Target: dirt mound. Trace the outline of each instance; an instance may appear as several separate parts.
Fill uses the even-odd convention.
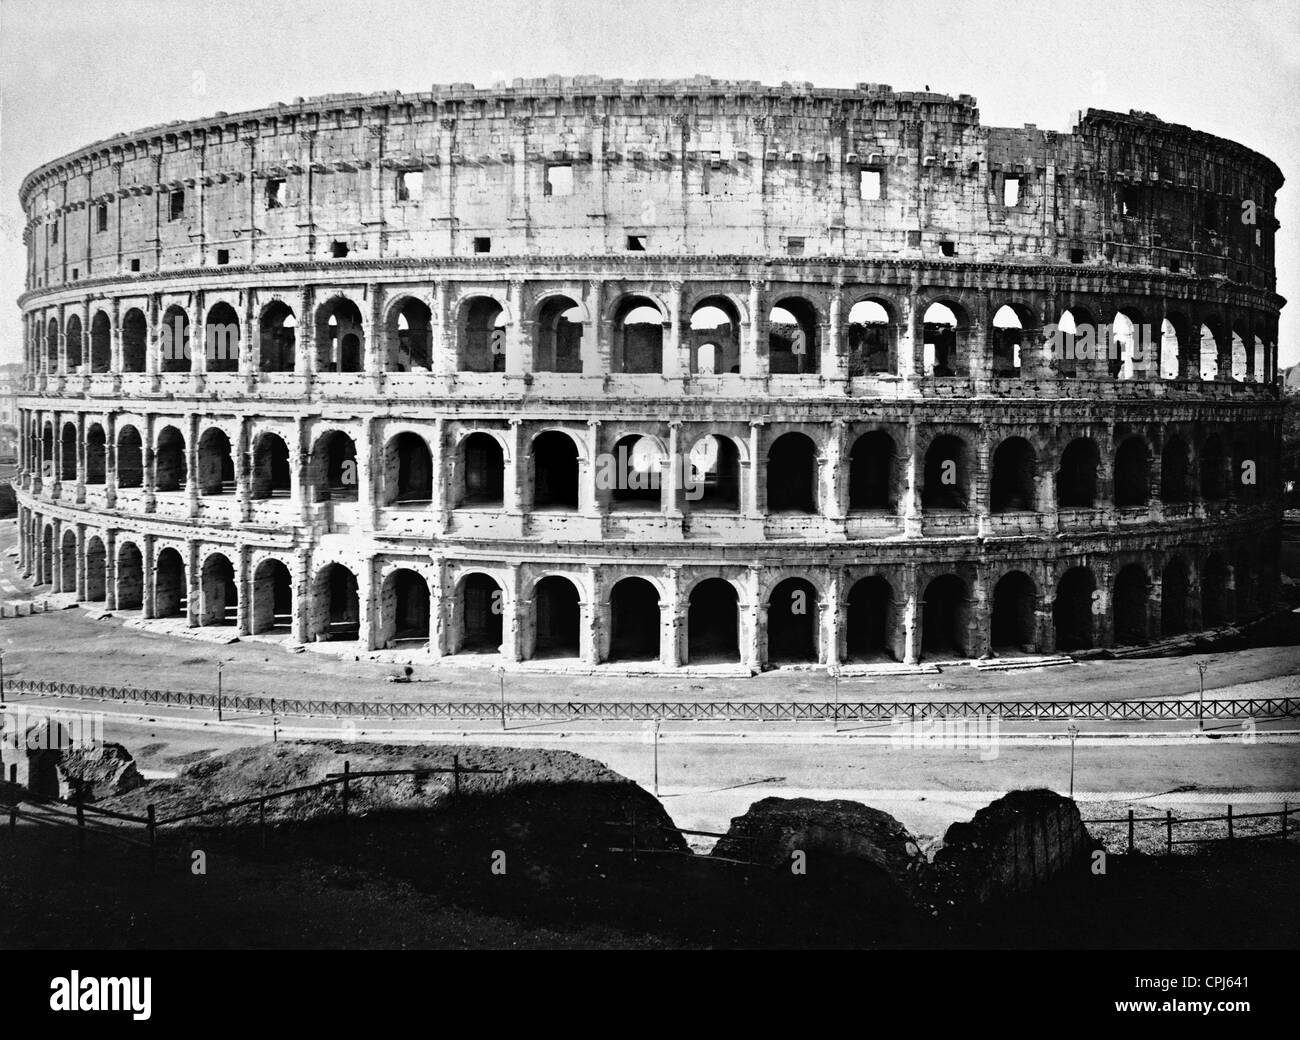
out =
[[[934,852],[932,880],[943,904],[963,906],[987,903],[1035,888],[1085,861],[1096,844],[1083,825],[1076,803],[1045,788],[1013,791],[978,811],[970,822],[952,824],[945,833],[943,844]]]
[[[94,747],[74,747],[63,752],[57,764],[62,788],[71,795],[94,801],[127,793],[144,785],[145,781],[137,769],[132,755],[123,745],[107,742]]]

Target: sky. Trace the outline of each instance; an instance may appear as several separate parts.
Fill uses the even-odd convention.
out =
[[[21,359],[19,296],[25,267],[18,189],[24,176],[43,162],[121,131],[334,92],[423,91],[435,83],[470,82],[483,86],[518,77],[585,74],[627,79],[705,76],[773,82],[808,80],[827,87],[850,87],[863,81],[977,97],[983,124],[1069,131],[1080,109],[1139,110],[1256,148],[1277,162],[1288,182],[1278,196],[1278,292],[1295,302],[1281,312],[1280,361],[1300,362],[1300,126],[1292,107],[1300,97],[1300,5],[1291,0],[1001,0],[909,2],[905,0],[675,0],[498,0],[474,3],[419,0],[0,0],[0,363]]]

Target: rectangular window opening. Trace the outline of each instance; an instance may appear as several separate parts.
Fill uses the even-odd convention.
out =
[[[105,232],[108,227],[108,208],[106,204],[101,204],[97,206],[97,232]]]
[[[331,257],[338,259],[347,257],[349,253],[349,248],[347,244],[341,241],[333,241],[330,247]]]
[[[1085,256],[1085,251],[1081,248],[1072,248],[1070,251],[1070,262],[1074,264],[1080,264],[1084,262]]]
[[[942,255],[946,257],[956,257],[956,246],[955,242],[949,241],[943,241],[939,242]]]
[[[178,220],[183,216],[185,203],[185,194],[183,190],[177,190],[170,193],[169,200],[169,220]]]
[[[862,169],[860,173],[860,190],[861,198],[865,201],[879,201],[882,197],[882,175],[880,170],[874,169]]]
[[[553,164],[546,168],[545,194],[549,196],[570,196],[573,192],[573,170],[571,164]]]
[[[480,254],[490,253],[491,249],[491,237],[475,237],[473,240],[473,252]]]
[[[1019,204],[1021,197],[1021,177],[1017,174],[1005,174],[1003,188],[1003,204],[1007,207],[1014,207]]]
[[[423,192],[423,172],[418,170],[406,170],[398,173],[396,181],[397,199],[401,202],[408,202],[419,199]]]
[[[805,247],[805,237],[787,237],[786,243],[787,249],[787,255],[794,256],[800,256],[804,255]]]
[[[139,272],[141,268],[140,265],[140,260],[137,258],[130,261],[130,270],[133,272]]]
[[[628,235],[626,238],[626,249],[629,251],[646,251],[648,242],[648,236],[644,235]]]
[[[267,209],[279,208],[283,205],[281,195],[281,193],[284,183],[283,179],[267,179],[265,190],[265,203]]]
[[[218,265],[225,265],[229,263],[229,251],[226,249],[218,249],[216,253],[216,261]]]

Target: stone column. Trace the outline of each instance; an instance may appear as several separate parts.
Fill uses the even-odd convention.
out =
[[[111,528],[106,531],[103,539],[105,548],[105,610],[109,612],[117,611],[117,531]]]
[[[514,279],[509,284],[509,293],[508,298],[513,319],[507,330],[506,339],[505,373],[508,378],[520,379],[532,368],[526,359],[529,345],[526,340],[526,331],[523,318],[524,282],[520,279]]]
[[[359,563],[357,567],[359,634],[363,649],[367,651],[376,649],[375,629],[379,613],[375,603],[374,559],[367,554]]]
[[[748,297],[749,325],[741,342],[740,373],[743,377],[756,378],[766,377],[769,370],[767,351],[762,339],[767,324],[763,311],[763,283],[759,280],[750,280]]]
[[[843,578],[841,570],[835,567],[829,574],[825,599],[819,605],[822,610],[822,663],[829,667],[837,667],[844,657],[845,645],[845,632],[843,624]]]
[[[920,469],[918,423],[913,419],[908,421],[905,439],[905,474],[903,494],[904,537],[917,538],[922,534],[921,484],[922,474]]]
[[[602,350],[601,334],[603,326],[602,318],[603,300],[603,283],[597,280],[587,282],[586,306],[590,320],[584,324],[581,345],[582,371],[584,375],[603,375],[608,373],[608,345]]]
[[[156,594],[155,549],[155,536],[147,534],[142,538],[141,555],[142,581],[141,600],[142,619],[150,619],[156,616],[155,604]]]
[[[920,614],[920,591],[918,587],[917,565],[909,563],[903,568],[903,588],[905,599],[903,606],[904,664],[915,665],[919,663],[921,647]]]
[[[761,597],[761,569],[752,565],[747,571],[745,581],[744,631],[742,635],[742,660],[754,673],[762,670],[765,657],[765,628]]]
[[[666,458],[661,460],[659,468],[660,477],[661,509],[664,515],[671,519],[680,520],[682,516],[681,468],[678,460],[680,452],[680,421],[672,421],[668,423],[669,432]]]
[[[766,466],[762,455],[765,442],[764,431],[765,421],[758,420],[750,422],[749,452],[749,479],[746,489],[745,513],[750,519],[760,519],[765,515],[767,499],[765,483],[766,477]]]
[[[679,573],[677,567],[666,568],[665,577],[666,595],[660,606],[660,664],[666,668],[676,668],[680,666],[682,655],[681,638],[685,628],[679,588]]]

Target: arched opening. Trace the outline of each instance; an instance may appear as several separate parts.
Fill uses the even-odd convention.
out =
[[[990,633],[990,642],[994,652],[1003,653],[1018,651],[1033,653],[1036,647],[1035,588],[1032,579],[1022,571],[1009,571],[994,586]]]
[[[74,373],[79,370],[83,362],[82,326],[80,317],[74,314],[68,320],[65,332],[65,351],[67,372]]]
[[[235,487],[235,475],[229,438],[221,429],[212,426],[203,433],[199,441],[197,465],[198,469],[197,475],[200,494],[206,496],[234,493]]]
[[[154,605],[153,616],[157,618],[166,618],[186,615],[188,604],[188,589],[185,572],[185,565],[178,551],[170,547],[164,549],[158,554],[155,565],[154,584]]]
[[[236,625],[238,621],[238,587],[231,561],[222,553],[213,553],[204,561],[201,572],[201,597],[199,621],[200,626],[213,626]]]
[[[54,429],[51,423],[47,422],[43,425],[41,440],[41,478],[47,480],[56,480],[59,467],[54,455]]]
[[[817,488],[817,448],[811,438],[799,432],[789,432],[778,437],[769,448],[766,471],[768,513],[774,514],[783,512],[813,514],[818,513]]]
[[[117,432],[117,488],[137,488],[143,486],[143,448],[140,434],[134,426],[126,425]]]
[[[457,344],[458,370],[471,372],[505,372],[507,316],[500,303],[491,297],[475,296],[464,300],[459,309]]]
[[[932,303],[924,313],[922,327],[922,373],[929,376],[953,376],[958,373],[959,357],[959,329],[964,327],[953,308],[943,303]]]
[[[738,595],[733,585],[723,578],[708,578],[698,583],[690,592],[687,623],[688,644],[687,651],[687,663],[695,665],[738,662],[740,658],[739,647],[739,618]]]
[[[240,340],[240,320],[234,308],[229,303],[219,302],[208,310],[205,323],[203,348],[205,356],[206,372],[215,373],[236,372],[239,368]]]
[[[894,624],[894,603],[892,587],[886,579],[877,574],[857,581],[850,590],[848,595],[846,652],[848,662],[868,662],[885,659],[892,659],[891,634]]]
[[[1149,584],[1146,572],[1142,565],[1134,563],[1123,566],[1115,580],[1113,602],[1115,639],[1118,644],[1127,646],[1142,645],[1148,641],[1148,614]]]
[[[1036,454],[1028,441],[1021,437],[1009,437],[998,446],[993,455],[990,494],[992,512],[997,513],[1034,510],[1035,504]]]
[[[740,491],[740,460],[738,448],[731,438],[709,434],[697,440],[689,452],[690,478],[691,484],[683,491],[687,507],[693,510],[708,511],[735,511],[739,509]]]
[[[85,481],[87,485],[104,485],[106,481],[107,460],[106,455],[106,435],[102,425],[95,423],[88,428],[86,434],[86,466]]]
[[[1179,339],[1178,332],[1171,320],[1164,318],[1161,323],[1160,358],[1160,379],[1179,379],[1181,372],[1181,363]]]
[[[692,308],[689,324],[689,353],[693,360],[692,371],[698,375],[739,373],[740,368],[740,316],[735,304],[724,296],[711,296],[700,301]]]
[[[533,657],[540,659],[571,658],[578,657],[580,653],[581,609],[579,592],[573,582],[562,576],[549,576],[538,581],[534,589],[535,631]]]
[[[431,310],[424,302],[412,297],[406,297],[401,304],[390,311],[386,328],[388,344],[386,367],[390,372],[404,372],[427,371],[431,368]]]
[[[632,374],[659,373],[663,372],[663,345],[665,317],[656,304],[646,297],[630,296],[621,302],[615,313],[613,367],[615,372]]]
[[[1144,437],[1134,435],[1123,440],[1116,451],[1114,471],[1114,487],[1115,505],[1119,508],[1143,507],[1147,505],[1150,491],[1149,459],[1150,455]]]
[[[164,315],[162,327],[160,331],[160,361],[161,371],[165,373],[182,373],[192,371],[192,345],[190,341],[189,317],[184,308],[175,305],[168,308]]]
[[[40,565],[38,572],[36,585],[42,585],[53,584],[54,545],[52,525],[47,524],[42,531]]]
[[[1200,481],[1202,497],[1208,501],[1219,501],[1227,498],[1226,456],[1221,439],[1217,434],[1211,434],[1202,444],[1200,455]]]
[[[849,510],[854,511],[894,511],[897,505],[896,488],[896,447],[893,438],[882,429],[865,433],[855,441],[850,453],[849,480]]]
[[[66,529],[63,534],[61,542],[60,567],[61,580],[60,591],[65,592],[75,592],[77,585],[77,537],[74,529]]]
[[[1215,332],[1208,324],[1202,324],[1199,328],[1199,376],[1202,381],[1212,381],[1218,377],[1218,345]]]
[[[59,327],[57,319],[52,317],[47,323],[45,340],[46,350],[46,372],[55,373],[59,371],[58,343],[59,337]]]
[[[1212,553],[1206,559],[1201,574],[1201,612],[1203,625],[1207,628],[1215,628],[1230,622],[1227,582],[1227,562],[1220,553]]]
[[[536,336],[533,365],[535,371],[546,372],[581,373],[583,369],[581,348],[584,328],[582,307],[566,296],[551,296],[538,309],[536,320]]]
[[[460,637],[455,651],[465,653],[499,653],[503,637],[504,594],[495,580],[485,574],[469,574],[461,581],[459,591]]]
[[[425,439],[413,432],[405,431],[389,439],[384,448],[384,501],[386,505],[427,505],[432,501],[433,483],[432,456]]]
[[[1097,493],[1097,477],[1100,461],[1098,447],[1091,438],[1081,437],[1071,441],[1063,452],[1057,474],[1057,486],[1058,506],[1062,508],[1091,508],[1095,506]]]
[[[649,661],[658,659],[660,652],[660,612],[658,591],[652,583],[640,577],[627,577],[616,583],[610,594],[611,630],[609,657],[610,661]]]
[[[360,476],[358,468],[355,443],[351,437],[338,429],[324,434],[316,440],[310,456],[308,470],[308,486],[313,493],[316,501],[331,501],[350,502],[358,500],[358,488]]]
[[[142,556],[137,546],[129,541],[118,546],[117,556],[115,597],[117,610],[135,610],[142,608],[144,589]]]
[[[923,598],[922,615],[922,658],[962,658],[968,656],[969,603],[966,584],[958,575],[946,574],[935,578],[927,585]]]
[[[406,643],[427,644],[430,634],[431,600],[428,583],[422,575],[411,569],[401,568],[386,576],[383,586],[380,613],[384,628],[383,645],[390,647]]]
[[[613,508],[658,510],[661,502],[660,480],[663,457],[657,442],[651,437],[636,434],[622,437],[615,443],[612,459],[614,474],[612,479],[598,475],[598,485],[612,483],[610,498]]]
[[[895,371],[896,351],[893,320],[885,306],[875,300],[859,300],[849,310],[847,329],[848,363],[848,375],[854,376]]]
[[[810,302],[798,297],[787,297],[778,301],[769,312],[769,370],[772,375],[816,373],[820,370],[819,358],[820,350],[819,322],[816,310]]]
[[[274,301],[263,310],[259,326],[259,367],[262,372],[295,372],[297,348],[296,315],[288,305],[281,301]]]
[[[254,634],[265,633],[288,633],[292,628],[292,579],[288,567],[277,559],[266,559],[259,564],[254,574],[252,589],[251,629]]]
[[[1108,347],[1108,371],[1111,376],[1124,380],[1132,380],[1136,374],[1136,362],[1143,354],[1137,341],[1138,328],[1130,317],[1122,312],[1117,312],[1111,322]]]
[[[1161,460],[1161,500],[1165,503],[1186,503],[1189,499],[1189,481],[1190,455],[1187,443],[1181,436],[1174,435],[1169,438],[1162,449]]]
[[[106,567],[107,558],[104,543],[98,536],[92,536],[86,540],[85,551],[85,600],[90,601],[105,601],[107,576]]]
[[[184,489],[187,478],[186,450],[184,436],[175,427],[167,426],[162,429],[158,436],[154,459],[155,477],[155,491],[159,493],[177,492]]]
[[[807,580],[800,578],[789,578],[782,581],[773,589],[767,604],[767,658],[771,664],[794,663],[815,663],[818,659],[818,647],[819,595],[817,589]]]
[[[969,467],[966,442],[961,438],[951,434],[941,434],[933,439],[925,454],[921,499],[923,511],[938,511],[945,510],[966,511],[969,507]]]
[[[488,433],[476,432],[468,435],[460,443],[458,450],[458,484],[457,507],[482,508],[502,505],[504,492],[504,455],[500,443]]]
[[[279,435],[272,433],[262,433],[254,440],[253,448],[250,496],[256,500],[275,498],[286,498],[290,496],[292,484],[287,444]]]
[[[1003,304],[994,315],[992,325],[991,349],[992,373],[995,377],[1016,378],[1021,375],[1021,361],[1024,342],[1024,325],[1018,313],[1013,307]]]
[[[309,621],[309,637],[317,641],[354,641],[360,638],[360,617],[358,584],[355,575],[346,567],[337,563],[330,563],[317,572],[312,591],[312,609]]]
[[[1175,556],[1167,564],[1163,571],[1161,581],[1161,627],[1162,635],[1167,637],[1185,633],[1188,629],[1188,615],[1187,604],[1189,583],[1186,563],[1181,557]]]
[[[91,322],[90,350],[91,356],[91,373],[106,373],[110,371],[112,361],[110,320],[105,312],[99,311],[95,315]]]
[[[534,509],[561,510],[575,511],[579,506],[579,455],[577,446],[571,436],[559,431],[544,431],[532,440],[532,500]]]
[[[357,373],[363,371],[365,336],[363,318],[357,305],[349,299],[337,296],[317,309],[315,326],[317,355],[316,370],[322,373]]]
[[[77,477],[77,430],[75,425],[71,423],[65,423],[61,430],[60,477],[62,481],[75,481]]]
[[[1074,311],[1067,309],[1061,315],[1057,323],[1057,336],[1053,345],[1057,371],[1061,376],[1072,377],[1078,373],[1081,361],[1085,372],[1092,374],[1096,371],[1095,363],[1104,350],[1098,343],[1096,335],[1097,327],[1088,312],[1081,309]]]
[[[1066,571],[1058,584],[1053,610],[1053,617],[1057,650],[1067,652],[1089,649],[1094,645],[1094,593],[1097,587],[1092,573],[1087,567],[1073,567]]]
[[[126,373],[143,373],[146,369],[147,341],[147,323],[143,313],[138,308],[130,308],[123,317],[121,333],[122,371]]]

